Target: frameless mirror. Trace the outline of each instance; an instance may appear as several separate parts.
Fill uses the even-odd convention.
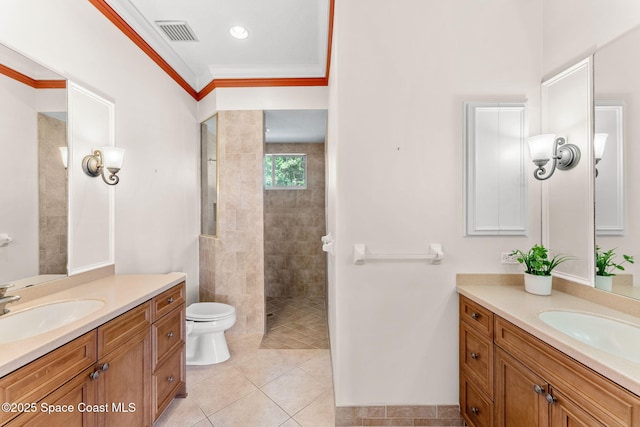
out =
[[[217,236],[217,226],[216,222],[217,212],[217,196],[218,192],[217,179],[217,114],[201,123],[201,234],[213,236]]]
[[[67,115],[66,82],[64,78],[7,47],[0,45],[0,180],[3,184],[0,191],[0,283],[13,283],[17,288],[36,284],[66,276],[67,272],[67,236],[68,218],[66,158],[66,139]]]
[[[637,142],[640,137],[640,122],[636,118],[640,112],[640,54],[637,49],[640,44],[640,28],[637,28],[599,49],[594,56],[594,74],[595,136],[607,134],[603,150],[595,149],[597,175],[595,179],[596,225],[596,243],[601,253],[611,250],[615,253],[613,264],[621,264],[624,270],[608,267],[607,272],[616,274],[611,282],[596,277],[597,287],[623,295],[640,298],[640,283],[637,277],[640,260],[640,221],[637,214],[640,210],[640,169],[633,167],[636,159],[640,160],[640,146]],[[624,255],[635,256],[636,264],[624,263]]]
[[[591,153],[591,115],[589,110],[591,86],[591,61],[589,58],[545,81],[542,85],[542,133],[564,138],[567,143],[576,145],[582,154],[582,159],[571,169],[557,172],[547,180],[542,181],[542,243],[554,253],[576,257],[572,260],[561,264],[554,270],[554,275],[586,285],[593,286],[593,279],[594,264],[593,260],[594,246],[593,233],[584,232],[593,229],[593,203],[592,168],[593,163],[589,157]]]

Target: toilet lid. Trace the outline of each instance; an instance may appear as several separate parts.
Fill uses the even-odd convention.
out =
[[[186,318],[192,320],[199,320],[218,319],[230,316],[235,313],[235,308],[227,304],[212,302],[204,302],[202,303],[196,303],[189,305],[186,309]]]

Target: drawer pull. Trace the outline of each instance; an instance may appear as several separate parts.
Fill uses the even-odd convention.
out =
[[[479,408],[475,407],[473,407],[472,406],[471,411],[474,415],[478,415],[480,412]]]
[[[100,373],[99,371],[95,371],[91,373],[90,372],[89,377],[93,380],[99,379]]]
[[[167,379],[168,382],[171,383],[174,381],[174,377],[173,376],[169,376]]]
[[[175,332],[171,331],[167,333],[167,337],[169,338],[173,338],[174,337],[174,333]]]
[[[167,303],[170,304],[174,302],[174,298],[173,297],[169,297],[171,298],[168,298]]]
[[[107,371],[109,368],[109,363],[105,363],[99,368],[103,371]]]
[[[475,360],[477,360],[479,358],[479,354],[474,352],[471,352],[470,357]]]
[[[475,312],[473,312],[472,311],[471,316],[474,320],[476,320],[480,317],[479,313]]]
[[[553,396],[551,394],[547,393],[545,397],[547,401],[549,404],[553,404],[557,402],[557,399]]]
[[[533,389],[537,394],[543,394],[545,390],[544,389],[544,388],[536,384],[534,384]]]

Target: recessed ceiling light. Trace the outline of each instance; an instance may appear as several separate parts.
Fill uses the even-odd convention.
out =
[[[246,39],[248,36],[248,31],[245,27],[241,26],[233,26],[229,29],[229,34],[230,32],[231,36],[237,39]]]

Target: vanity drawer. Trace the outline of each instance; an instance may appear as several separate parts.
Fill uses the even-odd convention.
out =
[[[139,333],[149,329],[151,322],[151,307],[150,302],[146,302],[128,311],[103,325],[98,327],[98,358],[102,358],[112,351],[124,345]]]
[[[459,299],[460,319],[465,322],[478,332],[485,336],[491,341],[493,338],[493,330],[494,316],[492,312],[483,307],[471,300],[465,297],[460,295]]]
[[[493,343],[485,337],[478,333],[471,327],[464,322],[460,322],[460,344],[459,353],[460,367],[464,374],[470,379],[475,382],[478,387],[492,399],[493,393]]]
[[[181,310],[175,310],[152,325],[152,334],[154,353],[153,369],[173,350],[184,345],[185,335],[185,309]]]
[[[186,302],[185,287],[185,282],[183,282],[167,290],[153,298],[152,303],[152,315],[153,323],[177,307],[179,307]]]
[[[96,334],[94,330],[64,345],[0,379],[0,395],[3,402],[14,403],[30,403],[39,402],[65,382],[94,364],[96,360]],[[20,414],[7,411],[0,411],[0,425]]]
[[[179,388],[184,385],[185,377],[185,352],[184,347],[180,351],[176,351],[165,360],[162,364],[158,366],[153,375],[152,383],[154,412],[153,419],[155,421],[177,393]]]
[[[473,384],[461,377],[460,386],[460,394],[461,412],[467,424],[472,427],[493,427],[493,407],[491,401],[484,396],[483,393],[476,389]]]

